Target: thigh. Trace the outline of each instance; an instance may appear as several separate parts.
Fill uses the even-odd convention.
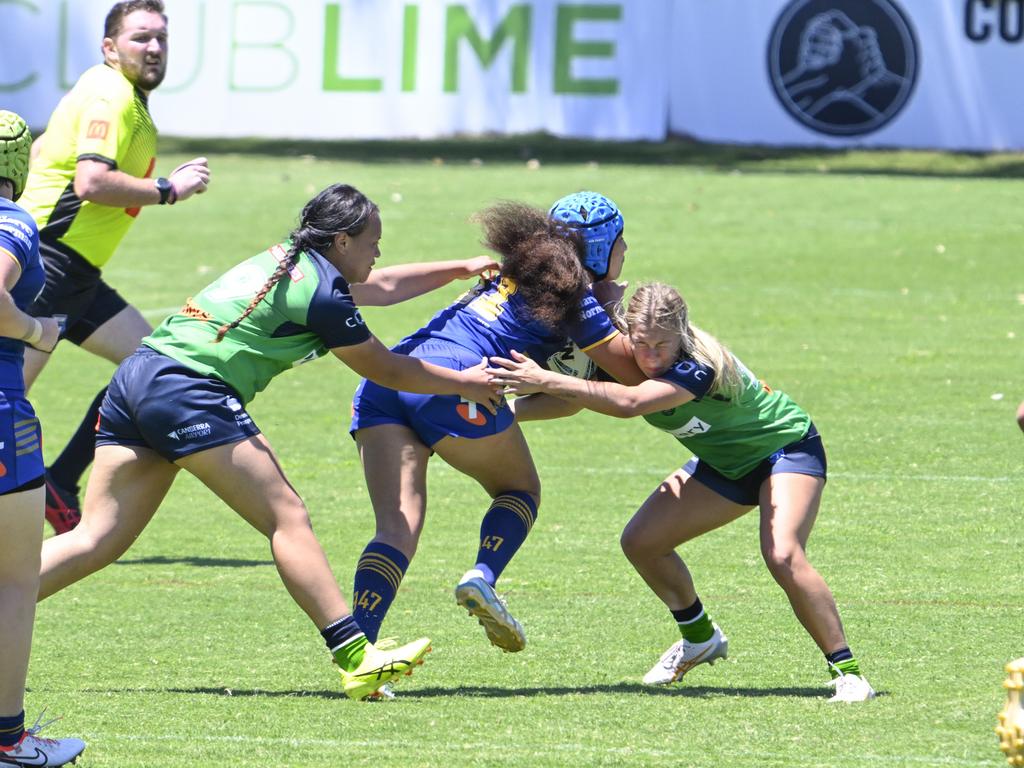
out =
[[[472,439],[457,437],[444,437],[432,446],[435,452],[452,467],[473,478],[493,497],[505,491],[516,490],[530,493],[539,504],[540,497],[540,480],[527,443],[519,425],[513,422],[508,428],[494,435]]]
[[[270,444],[263,435],[259,434],[240,441],[210,448],[177,459],[176,464],[197,478],[252,526],[268,537],[282,525],[308,522],[308,515],[300,497],[288,480]]]
[[[0,541],[4,542],[4,555],[0,559],[0,584],[6,585],[16,581],[21,581],[38,576],[43,531],[44,490],[42,486],[30,490],[0,495]]]
[[[427,466],[431,451],[410,428],[395,424],[382,424],[378,426],[360,429],[354,434],[379,532],[410,535],[414,541],[418,540],[424,523],[427,497],[426,480]]]
[[[132,542],[139,536],[151,519],[169,490],[178,471],[176,467],[150,449],[139,446],[101,445],[97,447],[85,494],[81,527],[97,540],[115,533],[118,541]]]
[[[825,479],[817,476],[785,472],[770,475],[761,487],[760,514],[760,534],[762,551],[766,552],[795,545],[804,550],[818,513]]]
[[[661,547],[666,551],[739,518],[752,507],[735,503],[715,492],[680,468],[664,480],[649,496],[627,524],[622,538],[634,546],[645,548]]]
[[[135,307],[127,304],[111,289],[107,288],[107,293],[98,292],[97,299],[87,314],[79,323],[83,333],[87,333],[79,343],[82,348],[114,363],[119,363],[133,352],[139,345],[141,339],[152,331],[152,327]]]

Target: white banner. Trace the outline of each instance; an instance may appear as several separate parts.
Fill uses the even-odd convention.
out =
[[[1024,90],[1016,80],[1024,70],[1024,0],[301,0],[168,0],[171,40],[168,80],[153,94],[151,106],[159,130],[168,135],[332,139],[359,138],[431,138],[467,134],[544,132],[581,138],[661,140],[670,132],[709,141],[781,145],[888,146],[979,150],[1024,149]],[[113,0],[0,0],[0,106],[22,112],[34,127],[42,127],[59,98],[86,68],[98,62],[103,19]]]
[[[162,133],[183,136],[252,136],[324,139],[434,137],[458,134],[543,132],[600,139],[663,140],[667,130],[668,56],[670,0],[564,2],[499,0],[356,0],[287,2],[270,0],[169,0],[170,62],[166,82],[152,95],[151,110]],[[0,0],[0,105],[20,112],[35,126],[43,126],[57,101],[87,67],[99,62],[103,20],[112,0]]]
[[[1024,89],[1018,81],[1024,71],[1024,0],[733,0],[686,0],[676,5],[672,47],[670,113],[670,131],[712,141],[784,145],[881,146],[979,150],[1024,149]]]

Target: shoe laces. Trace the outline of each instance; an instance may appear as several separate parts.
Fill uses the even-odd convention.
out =
[[[372,644],[378,650],[389,650],[398,646],[398,638],[390,635],[389,637],[381,638]]]
[[[685,640],[681,639],[668,648],[661,656],[660,662],[666,669],[675,669],[685,653]]]
[[[62,719],[62,716],[51,718],[43,722],[41,722],[46,712],[46,708],[44,708],[37,717],[34,723],[31,727],[25,729],[27,736],[44,743],[51,745],[57,744],[58,740],[38,736],[40,731],[50,725]]]

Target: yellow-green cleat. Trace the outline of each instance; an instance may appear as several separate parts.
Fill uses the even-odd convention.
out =
[[[424,657],[431,649],[431,642],[429,638],[421,638],[405,645],[384,650],[368,644],[362,661],[356,669],[351,671],[339,670],[345,695],[354,700],[364,700],[386,685],[393,682],[403,675],[411,675],[414,667],[422,664]]]

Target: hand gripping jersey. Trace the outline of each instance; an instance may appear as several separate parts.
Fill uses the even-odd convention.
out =
[[[214,343],[219,327],[238,318],[281,263],[286,259],[288,243],[275,246],[233,268],[199,293],[143,340],[143,344],[176,360],[198,372],[221,379],[233,387],[247,404],[272,378],[286,370],[325,354],[328,349],[367,342],[371,335],[351,297],[348,284],[335,267],[316,252],[301,252],[296,262],[238,327],[231,329],[219,343]]]
[[[810,426],[810,417],[784,393],[772,390],[757,379],[752,372],[740,363],[741,384],[736,394],[729,398],[718,395],[707,395],[714,378],[713,370],[688,358],[679,362],[658,378],[677,384],[695,394],[695,399],[675,408],[642,416],[651,425],[672,435],[696,456],[729,479],[740,478],[781,448],[802,438]]]
[[[98,65],[87,70],[58,104],[41,139],[39,155],[33,160],[26,188],[20,202],[39,224],[42,241],[72,250],[98,269],[108,261],[139,212],[138,208],[120,208],[84,201],[75,195],[73,185],[77,161],[84,159],[96,160],[133,176],[144,178],[151,177],[155,163],[157,133],[149,112],[146,99],[120,72],[106,65]]]
[[[39,253],[39,236],[37,227],[31,216],[18,205],[4,198],[0,198],[0,259],[11,259],[20,267],[20,277],[10,292],[16,306],[23,311],[33,302],[43,288],[45,277]],[[25,342],[0,336],[0,389],[24,391],[22,372]]]
[[[485,356],[509,356],[513,348],[544,366],[548,357],[565,346],[566,337],[539,322],[533,318],[514,281],[503,277],[497,282],[483,281],[448,307],[436,314],[426,326],[402,340],[394,349],[398,353],[413,354],[415,349],[433,340],[453,344]],[[604,309],[589,289],[581,302],[579,315],[567,330],[569,338],[585,352],[619,335]]]

